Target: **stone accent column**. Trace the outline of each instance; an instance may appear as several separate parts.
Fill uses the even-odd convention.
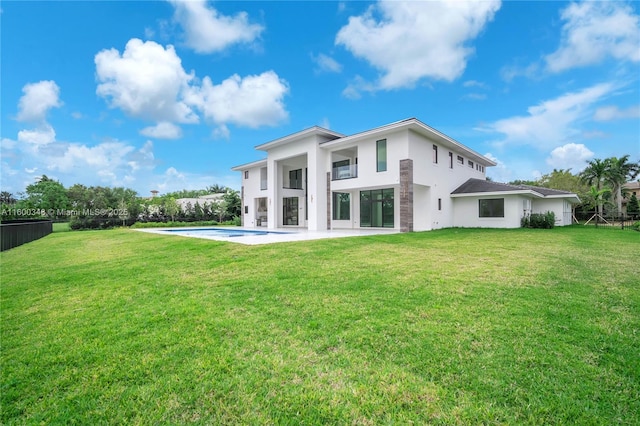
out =
[[[327,176],[326,180],[327,186],[326,184],[327,190],[327,209],[326,207],[327,215],[327,230],[331,230],[331,217],[332,219],[331,211],[331,204],[332,200],[331,195],[331,172],[327,172],[326,176]]]
[[[245,220],[244,218],[245,214],[245,201],[244,190],[244,186],[242,186],[241,189],[241,216],[240,214],[241,222],[241,226],[244,226]]]
[[[400,160],[400,232],[413,232],[413,160],[409,159]]]

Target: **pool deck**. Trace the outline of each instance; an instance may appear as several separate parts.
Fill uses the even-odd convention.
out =
[[[170,233],[165,231],[172,230],[177,230],[202,229],[203,227],[184,227],[179,228],[157,228],[135,229],[138,231],[150,233],[205,239],[237,243],[249,245],[256,245],[288,242],[305,241],[322,239],[352,237],[374,235],[388,235],[400,232],[394,229],[373,229],[369,230],[353,229],[341,229],[317,231],[312,231],[302,228],[279,228],[275,229],[231,227],[231,229],[236,230],[275,232],[264,235],[251,235],[231,237],[219,236]],[[223,228],[221,227],[211,227],[214,228]]]

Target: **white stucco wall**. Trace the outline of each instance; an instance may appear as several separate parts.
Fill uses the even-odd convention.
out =
[[[268,197],[268,190],[261,190],[261,174],[260,169],[265,166],[258,166],[249,168],[241,172],[242,180],[242,185],[244,193],[243,196],[242,214],[243,226],[248,227],[255,227],[256,223],[255,198],[264,197]],[[248,171],[248,179],[245,179],[245,171]]]
[[[521,220],[523,213],[522,209],[524,197],[513,195],[506,196],[494,195],[488,196],[479,196],[459,197],[453,198],[454,219],[452,226],[457,227],[503,228],[519,228],[521,225]],[[497,198],[504,198],[504,218],[483,218],[479,217],[479,199],[495,199]]]
[[[572,207],[570,203],[563,199],[536,199],[532,204],[532,213],[545,213],[551,210],[555,215],[555,226],[564,226],[572,224]]]

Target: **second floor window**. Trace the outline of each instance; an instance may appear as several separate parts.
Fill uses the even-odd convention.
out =
[[[433,163],[438,163],[438,149],[437,145],[433,145]]]
[[[387,171],[387,152],[386,139],[376,141],[376,148],[377,168],[377,172]]]
[[[289,171],[289,188],[294,189],[302,189],[302,170],[300,169],[296,169],[298,170],[293,170]]]

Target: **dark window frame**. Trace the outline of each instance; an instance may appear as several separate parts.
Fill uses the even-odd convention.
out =
[[[332,192],[332,220],[350,220],[351,198],[351,193],[336,192]]]
[[[376,140],[376,172],[382,172],[387,171],[387,139]]]
[[[489,199],[480,199],[478,206],[479,208],[478,213],[480,218],[504,218],[504,198],[493,198]]]

